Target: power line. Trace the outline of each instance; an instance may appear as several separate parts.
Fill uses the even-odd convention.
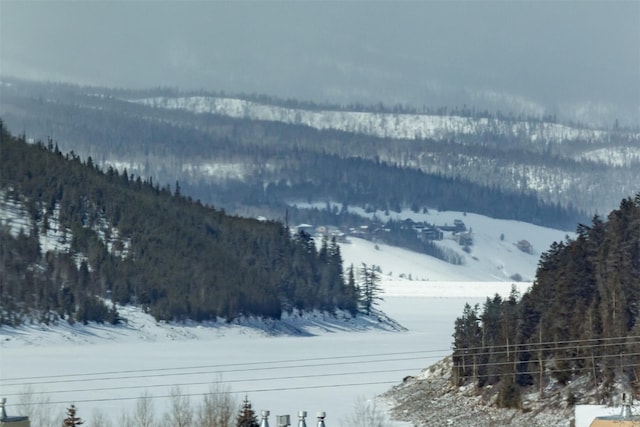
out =
[[[422,369],[422,366],[418,367],[408,367],[395,369],[347,372],[333,373],[326,373],[303,375],[257,378],[238,379],[230,380],[225,380],[224,384],[247,382],[290,380],[314,378],[321,377],[361,375],[366,375],[397,372],[405,372],[408,370],[415,370]],[[47,393],[67,393],[97,391],[108,391],[134,389],[167,387],[176,386],[189,386],[211,384],[211,381],[200,381],[198,382],[192,382],[172,384],[139,385],[131,386],[105,387],[80,389],[62,390],[47,390]],[[3,396],[19,396],[29,394],[29,392],[15,393],[3,394]]]
[[[209,394],[221,394],[225,393],[238,394],[243,394],[267,392],[271,392],[325,388],[336,388],[360,386],[397,384],[399,381],[380,381],[376,382],[351,383],[341,384],[326,384],[290,387],[251,389],[237,391],[221,392],[187,393],[180,393],[179,396],[184,397],[188,397],[203,396]],[[74,399],[74,403],[88,403],[118,401],[126,401],[144,399],[172,398],[176,396],[172,394],[168,395],[129,397],[119,397],[95,399]],[[66,404],[69,402],[61,401],[52,402],[50,401],[41,401],[34,404],[40,405],[49,405]],[[619,367],[638,367],[640,364],[624,364]],[[536,374],[540,371],[528,371],[526,372],[520,372],[515,374]],[[27,406],[34,403],[15,403],[14,406]],[[564,370],[556,369],[547,369],[547,372],[561,372]],[[493,376],[489,374],[480,374],[475,378]],[[97,389],[95,391],[99,391],[101,390]],[[89,391],[95,390],[91,389]]]
[[[529,375],[540,374],[539,368],[538,370],[518,372],[510,372],[506,373],[502,372],[489,374],[463,375],[459,376],[462,377],[471,379],[476,378],[480,378],[497,377],[508,376]],[[617,368],[640,367],[640,363],[631,363],[625,364],[616,365]],[[544,371],[548,373],[563,372],[567,371],[567,369],[551,368],[545,368]],[[513,365],[513,361],[507,364]],[[504,363],[496,363],[496,365],[501,364],[506,364]]]
[[[378,382],[350,383],[342,384],[327,384],[306,386],[273,388],[251,389],[228,392],[234,394],[243,394],[269,392],[273,392],[299,390],[315,389],[322,388],[332,388],[349,387],[373,385],[379,385],[396,384],[398,381],[380,381]],[[120,397],[96,399],[82,399],[78,400],[74,399],[74,404],[79,403],[107,402],[112,401],[125,401],[143,399],[150,399],[171,398],[176,396],[171,395],[150,396],[128,397]],[[48,401],[43,401],[34,403],[16,403],[11,406],[27,406],[31,404],[46,405],[69,404],[65,401],[58,401],[54,402]],[[208,394],[208,392],[202,393],[192,393],[180,394],[181,397],[188,397],[203,396]],[[216,395],[221,393],[212,393]]]
[[[1,379],[4,381],[24,381],[36,379],[46,379],[90,376],[99,375],[114,375],[150,372],[159,372],[173,370],[204,369],[251,366],[258,365],[304,362],[366,358],[375,357],[380,357],[415,354],[436,353],[440,353],[444,351],[450,352],[451,348],[444,350],[426,350],[405,352],[374,353],[355,355],[333,356],[314,358],[285,359],[268,361],[235,363],[206,365],[199,365],[183,367],[154,368],[129,370],[111,371],[102,371],[90,373],[74,374],[62,374],[42,376],[20,377],[10,377]],[[304,365],[301,367],[318,366],[324,366],[327,364],[319,364],[315,365]],[[269,368],[265,367],[259,369],[274,369],[283,367],[273,367]],[[292,367],[300,367],[296,365]]]
[[[93,381],[107,381],[127,379],[134,379],[192,375],[201,374],[215,374],[235,372],[261,371],[265,370],[307,368],[316,367],[339,366],[359,364],[358,365],[374,363],[380,363],[429,359],[424,357],[413,356],[415,357],[401,358],[381,359],[365,361],[357,361],[316,364],[295,365],[287,366],[276,366],[220,370],[191,372],[146,374],[142,375],[116,376],[109,376],[93,378],[84,378],[64,379],[45,381],[34,381],[20,384],[24,385],[31,385],[54,384]],[[175,368],[161,368],[156,371],[163,372],[172,370]],[[4,385],[17,385],[15,384],[8,384],[3,380]],[[14,379],[5,381],[18,381]],[[73,377],[76,375],[66,375]],[[437,357],[431,357],[432,359]]]
[[[589,360],[593,359],[595,360],[609,358],[616,358],[625,357],[640,356],[640,353],[632,353],[626,354],[622,354],[590,355],[580,356],[576,356],[561,358],[553,358],[553,362],[560,361],[576,361],[588,359]],[[511,366],[515,364],[528,363],[526,364],[532,363],[534,364],[538,362],[534,359],[524,361],[516,360],[507,361],[480,363],[476,364],[472,363],[465,364],[465,366],[469,365],[469,367],[489,367],[509,365]],[[459,364],[454,363],[454,366],[460,367]],[[520,372],[515,372],[516,375]]]
[[[275,360],[270,361],[222,364],[167,368],[132,370],[108,371],[70,375],[79,378],[66,380],[54,380],[58,378],[69,378],[63,374],[46,376],[18,377],[3,380],[4,385],[15,386],[20,384],[6,384],[6,381],[20,381],[28,379],[51,379],[51,381],[40,381],[22,385],[30,385],[87,381],[102,381],[165,376],[206,374],[211,373],[221,373],[221,371],[168,373],[168,371],[185,371],[191,369],[238,368],[222,370],[222,372],[255,371],[271,369],[288,369],[388,362],[423,359],[425,354],[434,354],[430,358],[439,358],[452,354],[450,349],[363,354],[357,355]],[[467,351],[478,349],[485,352],[466,354],[465,357],[505,353],[509,350],[515,354],[523,352],[548,351],[596,349],[622,345],[638,345],[640,341],[635,341],[638,336],[549,341],[508,346],[504,344],[482,347],[470,347],[462,350]],[[406,371],[412,369],[419,369],[423,367],[413,368],[405,367],[400,369],[376,370],[353,372],[329,373],[229,380],[224,383],[290,380],[334,376],[365,375]],[[332,388],[370,385],[397,384],[398,380],[372,382],[310,385],[294,387],[260,388],[235,391],[230,393],[248,393],[271,392],[320,388]],[[143,386],[125,386],[52,391],[49,393],[96,392],[159,387],[204,385],[211,382],[193,382],[189,383]],[[640,353],[590,355],[555,358],[554,361],[570,361],[640,356]],[[112,398],[75,400],[80,403],[133,400],[137,397],[114,397]],[[474,368],[485,367],[494,367],[518,364],[518,360],[502,362],[493,362],[474,365]],[[340,360],[334,363],[316,363],[287,366],[263,366],[288,363],[333,361]],[[344,360],[384,357],[397,355],[423,355],[421,356],[365,360]],[[514,372],[515,375],[538,374],[540,370]],[[618,364],[617,368],[636,367],[640,364]],[[546,372],[563,372],[563,369],[546,368]],[[145,375],[123,377],[114,375],[134,374],[141,373]],[[475,378],[492,376],[495,374],[475,374]],[[43,404],[63,404],[67,402],[44,402]],[[94,375],[108,375],[100,378],[86,378]],[[198,396],[204,393],[191,393],[183,396]],[[29,393],[15,393],[8,396],[21,396]],[[170,398],[170,394],[152,398]],[[550,347],[561,344],[568,345],[564,347]],[[493,353],[486,349],[497,349]],[[532,345],[534,348],[521,348]]]
[[[3,383],[16,381],[43,380],[53,379],[50,381],[38,381],[27,383],[32,385],[54,383],[86,381],[82,378],[100,375],[107,375],[103,377],[86,379],[93,381],[123,379],[113,375],[119,375],[143,373],[154,373],[149,375],[128,376],[124,378],[138,378],[232,372],[255,370],[307,368],[321,366],[335,366],[340,365],[400,361],[421,359],[417,356],[404,358],[361,360],[330,363],[283,366],[259,366],[266,365],[289,363],[371,358],[400,355],[438,354],[439,358],[451,354],[452,349],[437,349],[405,352],[373,353],[357,355],[334,356],[315,358],[284,359],[280,360],[191,366],[109,371],[102,371],[90,373],[21,377],[10,377],[2,379]],[[491,354],[496,355],[512,352],[516,353],[527,352],[573,350],[577,348],[573,346],[558,347],[559,344],[580,344],[577,349],[594,349],[620,345],[635,345],[640,344],[640,336],[627,336],[623,337],[597,338],[578,340],[563,340],[507,345],[506,343],[487,346],[466,347],[452,350],[476,356]],[[176,371],[186,371],[192,369],[214,369],[214,371],[187,372],[163,374],[161,372]],[[611,343],[606,341],[625,340],[625,342]],[[237,367],[239,369],[219,369],[217,368]],[[56,378],[67,378],[61,381],[55,381]],[[484,350],[476,353],[468,353],[476,350]],[[248,368],[257,365],[260,367]],[[531,348],[521,349],[528,346]],[[639,341],[628,341],[636,339]]]
[[[601,349],[607,347],[615,347],[623,345],[640,345],[640,341],[630,341],[632,342],[618,343],[597,343],[578,346],[550,347],[543,346],[538,343],[532,343],[533,348],[518,348],[530,344],[511,345],[503,344],[499,344],[483,347],[465,347],[455,350],[454,351],[454,355],[465,356],[473,356],[496,355],[515,353],[519,354],[526,353],[535,353],[543,351],[552,351],[554,352],[566,350],[588,350]],[[472,351],[475,349],[488,349],[488,351],[476,352]],[[493,351],[493,349],[501,349],[498,351]]]
[[[289,359],[270,361],[191,366],[187,367],[175,367],[113,371],[106,371],[93,373],[71,374],[63,374],[44,376],[20,377],[7,378],[1,379],[5,385],[17,385],[6,383],[20,381],[22,385],[34,385],[91,381],[106,381],[136,378],[179,376],[200,374],[257,371],[271,369],[289,369],[334,366],[356,364],[391,362],[424,359],[419,356],[400,358],[347,361],[342,362],[294,365],[288,366],[263,366],[248,368],[248,366],[281,364],[287,363],[371,358],[398,355],[423,354],[438,354],[425,359],[445,356],[451,354],[451,349],[441,349],[405,352],[395,352],[313,358]],[[456,350],[466,354],[457,354],[466,357],[489,355],[497,355],[509,353],[570,350],[577,349],[573,346],[557,347],[558,344],[581,344],[580,349],[594,349],[620,345],[640,344],[640,341],[628,341],[632,339],[636,339],[640,336],[622,337],[599,338],[578,340],[547,341],[528,344],[516,344],[512,345],[498,344],[490,346],[467,347]],[[188,369],[215,369],[210,371],[187,372]],[[145,375],[137,375],[124,377],[115,375],[135,374],[138,373],[149,373]],[[605,341],[624,340],[627,342],[618,343]],[[237,369],[216,369],[223,367],[237,367]],[[108,375],[103,377],[93,378],[86,378],[97,375]],[[468,353],[474,350],[484,350],[477,353]],[[527,349],[518,349],[526,346],[533,346]],[[21,382],[39,379],[43,381]],[[169,371],[187,371],[182,372],[166,373]],[[54,380],[57,378],[67,378],[63,380]],[[577,360],[585,357],[576,357]]]
[[[637,344],[640,340],[640,336],[617,336],[619,337],[597,338],[580,339],[572,340],[542,341],[528,343],[512,344],[509,345],[510,348],[524,347],[529,346],[539,346],[543,348],[530,350],[533,351],[556,349],[554,348],[547,348],[553,345],[584,344],[584,346],[591,345],[600,345],[600,342],[606,342],[618,340],[624,340],[624,342],[609,344],[607,345],[616,345]],[[503,348],[508,344],[504,343],[505,344],[498,344],[490,346],[485,346],[465,347],[464,350],[481,350],[497,348]],[[629,340],[634,340],[631,342],[626,342]]]

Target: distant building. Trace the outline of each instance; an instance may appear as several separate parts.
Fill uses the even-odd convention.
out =
[[[296,234],[301,232],[302,231],[303,231],[308,234],[313,234],[314,228],[314,226],[310,224],[300,224],[296,226],[295,226],[293,230]]]
[[[6,400],[4,397],[0,402],[0,427],[30,427],[30,422],[27,416],[8,416],[5,408]]]
[[[321,237],[325,237],[330,240],[335,239],[339,243],[346,243],[346,234],[337,227],[333,226],[320,226],[316,228],[316,235]]]
[[[428,226],[423,228],[421,233],[420,236],[421,236],[423,240],[442,240],[443,238],[443,231],[438,228],[434,226]]]
[[[519,240],[516,245],[518,249],[525,253],[532,254],[533,252],[533,246],[526,240]]]
[[[466,226],[463,221],[459,219],[455,219],[454,222],[454,226],[456,227],[456,231],[461,232],[465,231],[467,230]]]
[[[437,227],[443,231],[455,232],[459,233],[467,231],[467,228],[463,221],[459,219],[455,219],[453,225],[445,225],[447,224],[440,226]]]
[[[463,233],[454,234],[454,238],[458,243],[461,246],[469,246],[473,245],[473,236],[471,232],[461,232]]]

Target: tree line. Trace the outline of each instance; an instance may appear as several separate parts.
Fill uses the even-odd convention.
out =
[[[357,313],[359,294],[345,282],[339,246],[334,242],[326,242],[318,249],[311,236],[301,232],[292,238],[290,230],[281,223],[233,216],[182,194],[179,182],[172,188],[111,168],[101,171],[90,157],[84,162],[74,153],[63,154],[54,142],[29,144],[22,138],[11,136],[0,121],[0,186],[5,202],[24,205],[31,224],[30,229],[12,230],[8,223],[0,227],[1,295],[0,323],[14,323],[24,314],[37,314],[45,322],[61,318],[85,321],[118,321],[117,313],[100,298],[108,297],[121,305],[136,301],[158,319],[231,320],[243,314],[279,318],[283,310],[301,309],[344,310]],[[69,250],[42,252],[40,237],[56,226]]]
[[[516,292],[504,299],[497,295],[487,299],[482,308],[467,305],[454,326],[453,379],[458,384],[471,383],[478,387],[499,384],[503,386],[498,403],[504,406],[520,406],[521,391],[532,387],[542,394],[551,379],[563,386],[579,376],[588,376],[591,386],[598,391],[600,400],[606,402],[613,392],[616,380],[631,385],[635,393],[639,392],[640,308],[640,193],[634,198],[626,198],[605,219],[595,216],[590,225],[579,224],[576,239],[555,243],[541,256],[532,289],[520,297]],[[572,402],[579,397],[573,395]]]

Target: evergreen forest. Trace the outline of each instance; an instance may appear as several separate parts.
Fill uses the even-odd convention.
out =
[[[11,86],[2,88],[0,112],[10,130],[36,140],[54,139],[64,153],[73,151],[85,160],[89,156],[102,168],[113,166],[146,179],[153,177],[161,187],[180,181],[183,194],[246,216],[262,215],[283,221],[285,209],[302,202],[323,203],[328,202],[380,211],[397,211],[410,207],[471,212],[502,219],[513,219],[570,231],[578,222],[586,221],[595,213],[589,211],[611,197],[611,188],[621,188],[636,181],[638,169],[631,166],[612,168],[607,165],[577,160],[583,150],[600,148],[595,141],[532,142],[526,135],[506,135],[489,126],[480,134],[453,136],[441,139],[397,139],[369,136],[355,131],[321,130],[302,125],[185,111],[156,108],[131,101],[143,97],[175,94],[173,90],[160,89],[143,92],[13,81]],[[290,211],[289,220],[302,223],[306,214],[299,209]],[[621,132],[619,144],[633,145],[636,140]],[[336,217],[331,225],[344,226],[343,217]],[[472,112],[453,109],[449,113],[466,115]],[[616,196],[613,202],[604,204],[615,206],[620,198]],[[447,114],[447,108],[437,112]]]
[[[106,297],[120,304],[138,303],[159,320],[231,320],[243,314],[279,318],[283,311],[295,309],[347,310],[355,314],[359,308],[355,284],[345,282],[339,246],[333,241],[323,241],[319,246],[304,232],[294,235],[280,222],[237,217],[183,195],[178,181],[173,188],[111,168],[102,171],[89,156],[85,162],[72,152],[64,155],[54,141],[27,143],[24,137],[11,136],[0,121],[0,195],[4,212],[0,229],[0,324],[15,324],[28,317],[47,323],[59,320],[116,322],[120,320],[113,306],[104,303]],[[50,241],[54,235],[56,250],[43,248],[43,241]],[[9,216],[9,210],[23,208],[16,219]],[[16,220],[24,220],[18,228]]]
[[[466,305],[462,315],[455,321],[453,365],[453,379],[458,384],[473,384],[479,388],[491,385],[500,385],[499,405],[519,408],[522,391],[531,387],[542,394],[551,381],[564,386],[579,377],[588,377],[593,389],[598,390],[601,403],[612,397],[613,386],[616,382],[638,393],[640,386],[640,193],[633,198],[626,198],[605,219],[595,216],[590,225],[579,224],[575,239],[555,243],[541,256],[532,288],[520,297],[515,291],[506,299],[497,296],[487,299],[482,307]]]

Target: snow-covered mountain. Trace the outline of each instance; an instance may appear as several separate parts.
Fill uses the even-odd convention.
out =
[[[611,123],[610,127],[560,122],[551,116],[522,117],[509,112],[475,111],[473,106],[459,109],[453,106],[318,105],[302,100],[285,100],[259,95],[224,95],[208,92],[191,93],[158,89],[141,92],[65,85],[38,84],[15,80],[5,83],[0,101],[0,114],[7,127],[15,132],[25,131],[28,137],[45,140],[49,137],[58,142],[63,152],[73,151],[83,157],[91,156],[104,169],[110,165],[165,185],[173,185],[176,181],[197,188],[197,197],[206,203],[236,205],[246,203],[235,196],[240,192],[224,193],[227,184],[252,191],[263,185],[291,182],[293,187],[320,179],[319,172],[306,166],[304,171],[296,170],[307,155],[334,156],[340,161],[339,170],[346,174],[356,158],[383,169],[394,165],[393,174],[400,177],[419,171],[427,177],[439,176],[504,192],[535,197],[543,204],[571,211],[577,221],[614,209],[621,199],[636,195],[640,179],[640,132]],[[403,193],[400,202],[406,205],[423,202]],[[504,212],[503,217],[513,217],[514,206],[497,205]],[[390,203],[383,194],[379,202]],[[340,200],[339,194],[330,194],[333,199]],[[307,191],[315,195],[317,188]]]
[[[601,140],[607,135],[606,131],[582,128],[549,122],[534,123],[529,121],[466,117],[458,115],[445,115],[325,110],[316,111],[298,108],[288,108],[235,98],[229,98],[210,96],[180,96],[176,97],[157,97],[138,99],[131,101],[152,107],[222,115],[237,118],[272,121],[303,125],[318,129],[331,129],[365,134],[384,138],[407,139],[442,139],[462,135],[478,135],[488,130],[510,135],[527,135],[531,142],[544,141],[559,142],[579,139],[588,140]]]

